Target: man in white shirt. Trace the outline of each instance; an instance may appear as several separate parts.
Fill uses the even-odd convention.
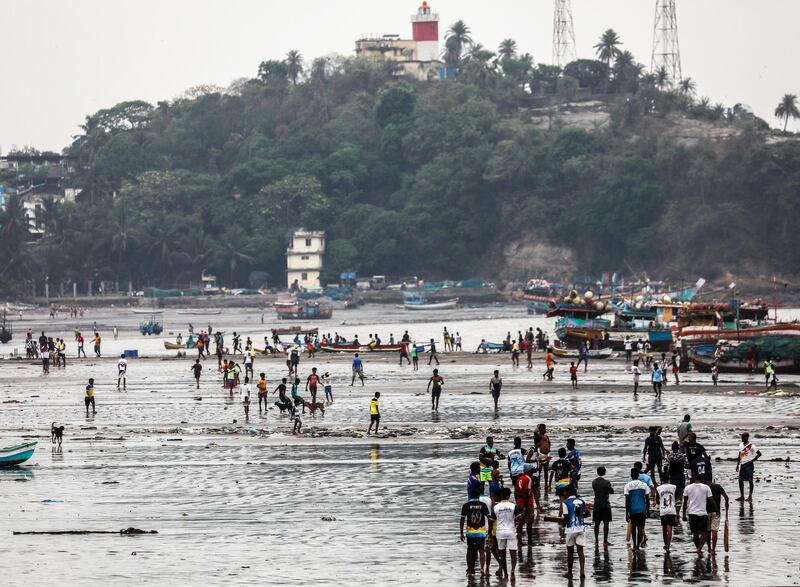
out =
[[[123,353],[118,361],[118,378],[117,389],[120,390],[120,382],[122,382],[123,390],[126,390],[126,384],[127,362]]]
[[[751,502],[754,488],[753,476],[754,472],[754,462],[761,457],[761,453],[749,439],[749,432],[743,432],[741,436],[741,443],[740,443],[736,469],[738,476],[740,492],[740,496],[736,501],[745,501],[744,494],[744,482],[749,481],[749,494],[746,501]]]
[[[676,486],[668,482],[660,485],[657,489],[659,508],[664,544],[664,548],[666,552],[670,551],[673,529],[676,522],[677,514],[676,505]]]
[[[707,513],[709,509],[716,511],[716,504],[710,487],[700,480],[693,477],[692,483],[684,489],[682,514],[683,520],[687,521],[687,512],[690,526],[697,552],[698,558],[702,557],[702,550],[708,538],[709,528],[709,518]]]
[[[515,571],[517,556],[517,527],[522,517],[522,510],[514,503],[510,502],[511,492],[510,487],[502,487],[499,493],[501,501],[495,504],[492,516],[496,521],[496,536],[497,546],[500,557],[500,580],[504,576],[509,579],[506,557],[506,549],[511,551],[511,581],[515,581]]]

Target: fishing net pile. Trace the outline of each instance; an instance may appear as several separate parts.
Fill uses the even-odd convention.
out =
[[[762,361],[770,358],[774,360],[789,359],[793,359],[800,356],[800,339],[785,337],[764,337],[747,340],[741,343],[725,353],[725,359],[729,360],[734,359],[745,360],[750,349],[755,348],[757,361]]]

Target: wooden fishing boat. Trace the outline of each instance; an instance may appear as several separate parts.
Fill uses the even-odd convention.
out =
[[[553,347],[552,353],[556,356],[566,358],[579,358],[580,356],[578,349],[572,349]],[[605,349],[589,350],[589,359],[606,359],[614,356],[614,350],[611,348],[603,348]]]
[[[217,315],[221,314],[221,310],[211,310],[196,309],[192,310],[178,310],[176,314],[183,315]]]
[[[745,360],[737,358],[727,358],[723,356],[716,360],[714,356],[697,352],[694,348],[690,347],[688,350],[689,361],[694,365],[695,370],[706,373],[710,372],[715,361],[720,372],[727,373],[756,373],[763,377],[764,369],[764,362],[762,359],[755,362],[752,368],[748,366]],[[777,374],[800,374],[800,356],[793,358],[788,358],[772,359],[773,365]]]
[[[272,328],[271,331],[273,335],[313,335],[318,334],[319,328],[303,328],[299,326],[291,326],[293,327]]]
[[[278,319],[286,320],[317,319],[328,319],[332,317],[333,310],[331,304],[315,300],[304,300],[296,299],[285,301],[276,301],[274,304]]]
[[[11,466],[18,465],[25,462],[33,456],[36,447],[38,443],[37,441],[31,441],[3,448],[0,448],[0,466]]]
[[[744,341],[752,338],[771,337],[800,337],[800,323],[778,323],[736,328],[735,325],[731,327],[724,327],[711,325],[703,326],[685,326],[679,330],[679,340],[690,345],[707,344],[713,344],[721,340],[734,341]]]
[[[139,315],[150,315],[161,314],[165,313],[163,309],[131,309],[132,313]]]
[[[449,300],[438,302],[427,302],[419,298],[419,300],[412,298],[405,299],[403,305],[398,307],[413,311],[434,310],[441,310],[457,308],[460,302],[458,298],[454,298]]]
[[[390,344],[372,345],[341,344],[337,345],[321,345],[319,349],[323,352],[334,353],[354,353],[359,352],[363,353],[376,352],[380,353],[399,352],[402,347],[400,344],[388,345]]]

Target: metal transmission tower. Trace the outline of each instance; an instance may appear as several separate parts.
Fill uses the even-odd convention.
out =
[[[656,5],[651,66],[651,71],[656,72],[659,68],[664,67],[668,73],[672,84],[677,84],[682,78],[676,11],[676,0],[656,0]]]
[[[553,64],[562,67],[568,63],[576,59],[575,35],[571,7],[571,0],[554,0],[553,46],[552,53]]]

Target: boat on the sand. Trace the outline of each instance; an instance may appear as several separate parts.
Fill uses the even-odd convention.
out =
[[[334,353],[352,353],[361,352],[365,353],[374,352],[382,352],[386,353],[391,352],[399,352],[403,348],[401,344],[362,345],[360,344],[333,344],[331,345],[321,345],[319,349],[323,352]]]
[[[36,447],[38,443],[36,440],[15,445],[9,446],[4,448],[0,448],[0,466],[11,466],[18,465],[25,462],[33,456]]]
[[[606,359],[614,356],[614,349],[610,348],[596,349],[590,349],[588,352],[590,359]],[[569,349],[556,347],[552,347],[552,352],[555,356],[565,358],[580,358],[579,350],[575,349]]]
[[[183,315],[217,315],[221,314],[221,310],[214,310],[192,309],[186,310],[178,310],[176,314]]]
[[[293,327],[288,327],[274,328],[270,331],[275,335],[313,335],[318,334],[319,328],[305,328],[298,326],[291,326]]]

